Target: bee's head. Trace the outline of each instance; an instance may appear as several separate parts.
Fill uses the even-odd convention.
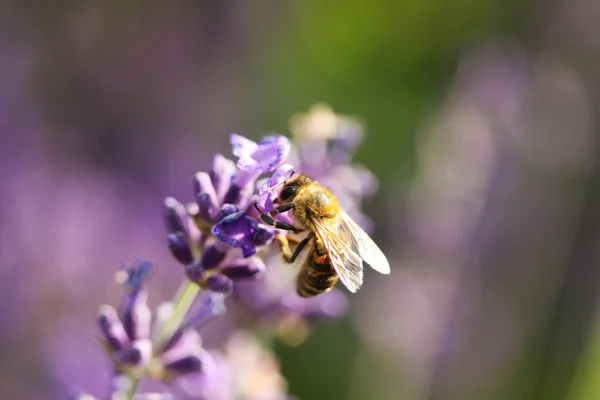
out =
[[[289,203],[293,201],[298,192],[300,187],[311,180],[305,174],[300,174],[295,177],[291,178],[284,183],[283,187],[280,192],[278,200],[282,203]]]

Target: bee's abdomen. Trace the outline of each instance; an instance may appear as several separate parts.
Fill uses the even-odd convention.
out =
[[[312,297],[327,291],[331,289],[336,283],[338,279],[337,274],[326,257],[317,255],[317,252],[313,252],[309,257],[306,263],[300,271],[298,276],[297,285],[297,291],[300,296],[305,297]]]

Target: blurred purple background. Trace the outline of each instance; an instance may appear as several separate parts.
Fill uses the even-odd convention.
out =
[[[367,272],[363,289],[352,298],[350,318],[315,328],[303,346],[275,345],[291,393],[305,399],[557,399],[586,400],[600,397],[593,373],[600,373],[595,325],[600,279],[598,257],[600,194],[598,152],[600,97],[600,10],[594,0],[517,2],[467,1],[410,3],[378,0],[371,4],[338,2],[325,5],[313,0],[304,2],[105,2],[1,3],[0,8],[0,310],[3,321],[0,332],[0,398],[60,398],[65,382],[94,393],[106,389],[107,362],[94,340],[96,307],[120,298],[113,274],[120,268],[143,257],[158,264],[151,286],[152,305],[171,297],[181,279],[181,271],[167,252],[161,202],[166,195],[189,199],[194,172],[207,169],[215,152],[230,156],[229,133],[234,132],[256,139],[273,131],[289,135],[288,118],[323,100],[337,111],[362,117],[369,135],[355,158],[378,176],[380,189],[364,210],[373,221],[375,238],[391,260],[392,273],[388,278]]]

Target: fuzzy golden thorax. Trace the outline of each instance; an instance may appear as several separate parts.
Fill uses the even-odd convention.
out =
[[[298,223],[311,231],[315,231],[310,221],[311,217],[318,217],[323,220],[334,219],[339,213],[340,207],[337,199],[332,192],[317,181],[310,178],[303,174],[301,174],[289,180],[284,184],[284,189],[290,187],[295,189],[295,195],[290,199],[280,199],[287,203],[292,203],[295,205],[294,216]]]

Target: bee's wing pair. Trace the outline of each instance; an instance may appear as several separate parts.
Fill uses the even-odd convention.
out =
[[[354,294],[362,285],[363,275],[363,261],[380,273],[389,274],[390,270],[389,264],[385,256],[364,230],[357,225],[343,210],[338,217],[337,224],[331,225],[318,218],[312,219],[317,235],[327,250],[329,258],[341,281]]]

